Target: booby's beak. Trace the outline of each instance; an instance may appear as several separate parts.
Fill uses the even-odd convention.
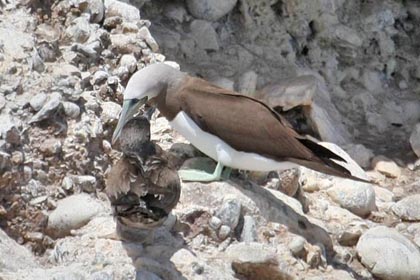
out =
[[[114,131],[112,139],[112,144],[116,144],[115,143],[118,139],[125,124],[137,113],[139,108],[147,102],[147,97],[145,97],[141,99],[127,99],[123,101],[123,104],[119,119],[117,126]]]

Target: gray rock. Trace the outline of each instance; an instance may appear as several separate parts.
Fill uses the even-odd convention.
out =
[[[57,208],[50,213],[49,216],[47,230],[49,234],[55,237],[62,237],[68,235],[72,229],[77,229],[88,223],[93,217],[102,211],[103,207],[98,201],[87,194],[82,193],[70,196],[57,202]]]
[[[364,233],[357,244],[357,252],[362,262],[369,270],[373,275],[381,279],[390,280],[398,280],[417,279],[420,274],[420,252],[418,247],[397,231],[384,226],[380,226],[371,229]]]
[[[333,186],[327,191],[329,196],[342,207],[350,211],[355,214],[363,217],[369,214],[376,209],[375,198],[375,193],[372,185],[364,183],[356,182],[349,180],[342,180],[341,184]]]
[[[122,56],[119,63],[120,67],[126,67],[130,73],[134,73],[136,71],[137,67],[137,60],[133,55],[129,54],[126,54]]]
[[[231,227],[230,227],[226,225],[222,225],[219,230],[218,235],[218,237],[222,240],[224,240],[230,235],[231,231]]]
[[[254,96],[256,92],[257,83],[258,79],[258,75],[253,71],[251,70],[246,72],[241,75],[238,81],[238,92],[239,92],[247,96]]]
[[[368,168],[370,166],[370,162],[374,155],[372,151],[361,144],[349,144],[344,147],[344,150],[350,155],[352,159],[354,159],[357,164],[364,168]]]
[[[76,104],[72,102],[70,102],[64,101],[66,102],[62,102],[64,110],[65,115],[70,118],[75,119],[80,115],[80,107]]]
[[[161,278],[154,273],[147,271],[143,270],[136,272],[136,280],[162,280],[162,278]]]
[[[206,20],[215,21],[227,14],[233,9],[237,2],[237,0],[208,0],[210,1],[204,0],[187,0],[187,6],[188,10],[193,16],[197,18]]]
[[[95,191],[96,189],[96,179],[94,176],[86,175],[73,175],[72,178],[73,183],[74,181],[75,186],[77,186],[83,191],[90,193]]]
[[[114,102],[110,101],[106,102],[105,102],[100,106],[102,106],[101,121],[105,124],[107,124],[116,120],[118,120],[121,109],[121,106],[118,104]]]
[[[209,221],[209,226],[215,230],[219,229],[222,224],[222,222],[218,217],[214,216],[213,215]]]
[[[235,229],[238,224],[241,212],[241,203],[236,200],[230,199],[226,201],[225,201],[221,208],[216,212],[216,216],[220,218],[223,224],[228,226],[232,229]]]
[[[62,105],[61,100],[61,96],[59,93],[55,92],[56,93],[52,93],[49,97],[49,99],[43,106],[29,121],[29,123],[33,123],[42,121],[51,118],[59,109]]]
[[[99,70],[95,72],[92,78],[91,83],[93,85],[98,85],[102,84],[106,82],[109,75],[106,71],[100,70]]]
[[[89,23],[89,19],[85,17],[78,17],[73,20],[71,24],[66,30],[66,34],[71,40],[75,42],[82,43],[86,42],[90,36],[91,32],[90,24]]]
[[[37,112],[38,111],[41,109],[47,100],[47,96],[46,94],[41,92],[35,95],[30,99],[29,103],[33,110]]]
[[[408,221],[420,221],[420,194],[416,194],[414,195],[408,196],[394,204],[392,208],[393,212],[399,217],[403,220]]]
[[[242,231],[240,237],[240,241],[245,242],[257,242],[258,240],[257,226],[255,221],[253,217],[248,215],[245,215],[244,217],[244,221]]]
[[[409,139],[412,150],[414,151],[418,158],[419,157],[420,159],[420,123],[418,123],[414,128],[411,134]]]
[[[217,50],[219,49],[219,45],[216,32],[210,23],[206,21],[202,20],[195,20],[191,23],[190,27],[191,29],[191,33],[195,40],[199,48],[205,50]]]
[[[138,9],[130,4],[115,0],[106,0],[104,1],[106,10],[105,9],[105,14],[106,18],[114,17],[117,16],[122,18],[126,21],[131,22],[139,21],[140,19],[140,13]]]

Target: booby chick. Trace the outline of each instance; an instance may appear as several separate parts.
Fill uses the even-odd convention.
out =
[[[117,229],[122,226],[127,228],[150,229],[155,228],[163,223],[172,209],[176,206],[180,196],[180,181],[176,169],[171,166],[163,150],[157,145],[150,141],[150,124],[147,118],[143,117],[136,117],[129,120],[125,125],[121,132],[120,141],[120,148],[123,153],[123,157],[115,164],[107,175],[105,191],[111,202],[117,221]]]
[[[343,158],[308,137],[300,135],[290,126],[286,120],[263,102],[217,86],[202,79],[190,76],[168,65],[162,63],[150,65],[136,72],[130,79],[124,92],[124,100],[121,115],[113,136],[113,143],[119,138],[124,125],[137,111],[139,107],[146,103],[157,108],[163,116],[167,118],[171,126],[202,152],[219,163],[212,174],[195,170],[179,170],[180,179],[188,181],[212,181],[220,179],[224,167],[256,171],[278,171],[303,166],[327,174],[361,181],[365,180],[352,176],[350,171],[338,163],[347,163]]]

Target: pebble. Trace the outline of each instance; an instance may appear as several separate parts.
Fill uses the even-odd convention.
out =
[[[191,32],[191,33],[195,40],[199,48],[205,50],[213,50],[217,51],[219,49],[219,45],[216,32],[210,23],[206,21],[202,20],[193,20],[190,26]]]
[[[415,194],[406,197],[394,204],[392,208],[393,212],[399,217],[403,220],[408,221],[420,221],[420,194]]]
[[[420,123],[418,123],[414,128],[410,136],[409,141],[412,149],[417,156],[418,157],[420,158]]]
[[[288,243],[288,247],[294,256],[298,257],[302,257],[304,255],[305,251],[305,244],[306,240],[302,237],[300,236],[296,236],[298,237],[295,237]]]
[[[240,241],[245,242],[254,242],[258,241],[257,225],[256,224],[255,220],[252,216],[246,215],[245,214],[244,219],[242,231],[240,237]]]
[[[357,245],[356,249],[361,261],[369,270],[372,274],[381,279],[390,280],[417,279],[420,274],[420,253],[419,248],[404,236],[393,229],[383,226],[379,226],[369,230],[362,235]]]
[[[29,103],[32,109],[37,112],[38,111],[42,108],[45,103],[47,99],[47,95],[44,93],[39,93],[35,95],[30,99]]]
[[[80,114],[80,107],[76,104],[72,102],[70,102],[64,101],[66,102],[62,102],[64,110],[66,116],[72,119],[76,119]]]
[[[90,193],[94,192],[96,189],[96,179],[94,176],[86,175],[73,175],[72,177],[72,181],[73,181],[75,186],[77,186],[83,191]]]
[[[357,164],[364,168],[368,168],[370,165],[371,160],[374,156],[373,152],[372,151],[361,144],[351,144],[344,147],[347,153],[351,156],[351,158],[355,160]]]
[[[222,224],[222,222],[218,217],[214,216],[213,215],[209,221],[209,225],[212,229],[216,230],[220,228]]]
[[[216,216],[221,220],[223,224],[228,226],[232,229],[235,229],[238,224],[241,212],[241,204],[239,201],[232,199],[228,199],[230,200],[225,201],[222,206],[217,212],[216,210]]]
[[[114,102],[110,101],[106,102],[104,102],[101,104],[102,110],[101,117],[101,121],[105,124],[107,124],[113,122],[113,121],[118,120],[120,112],[121,112],[121,106],[118,104]]]
[[[40,146],[40,150],[46,157],[53,156],[54,156],[60,153],[62,149],[62,145],[60,140],[58,139],[52,138],[48,138],[43,141]]]
[[[144,26],[138,31],[137,36],[140,38],[144,40],[154,53],[159,51],[159,46],[156,41],[151,34],[149,30],[146,26]]]
[[[130,4],[115,0],[106,0],[105,3],[106,12],[105,13],[106,19],[107,19],[111,17],[120,17],[126,21],[131,22],[135,22],[140,20],[140,13],[138,9]]]
[[[100,23],[104,19],[105,13],[105,6],[103,1],[101,0],[86,0],[88,1],[88,5],[87,9],[89,10],[90,16],[90,22],[95,23]]]
[[[372,159],[372,167],[377,171],[383,174],[388,177],[393,178],[398,178],[401,174],[401,168],[393,161],[383,156],[377,156]]]
[[[350,211],[355,214],[363,217],[369,215],[372,211],[376,209],[375,200],[375,193],[372,185],[364,183],[356,182],[346,179],[345,180],[341,180],[340,184],[334,186],[327,190],[328,195],[336,202],[342,207]]]
[[[109,75],[106,71],[100,70],[99,70],[95,72],[92,78],[91,83],[93,85],[98,85],[102,84],[106,82]]]
[[[211,21],[215,21],[219,19],[230,12],[235,6],[238,0],[187,0],[186,2],[188,11],[196,18],[203,19]]]
[[[134,73],[136,71],[137,67],[137,60],[133,55],[129,54],[124,54],[121,58],[119,63],[120,67],[126,67],[130,73]]]
[[[79,228],[86,224],[96,215],[102,211],[103,208],[99,201],[86,194],[82,193],[70,196],[58,201],[57,206],[49,215],[47,229],[50,235],[54,237],[63,237],[69,234],[70,230]]]
[[[222,240],[224,240],[230,235],[231,231],[231,227],[230,227],[226,225],[222,225],[219,230],[218,235],[218,237]]]

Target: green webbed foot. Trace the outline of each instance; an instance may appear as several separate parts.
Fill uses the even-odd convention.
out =
[[[190,181],[205,182],[218,181],[221,179],[222,171],[224,166],[219,162],[218,163],[213,173],[211,174],[204,171],[192,169],[188,170],[179,170],[178,173],[179,177],[184,181]]]

